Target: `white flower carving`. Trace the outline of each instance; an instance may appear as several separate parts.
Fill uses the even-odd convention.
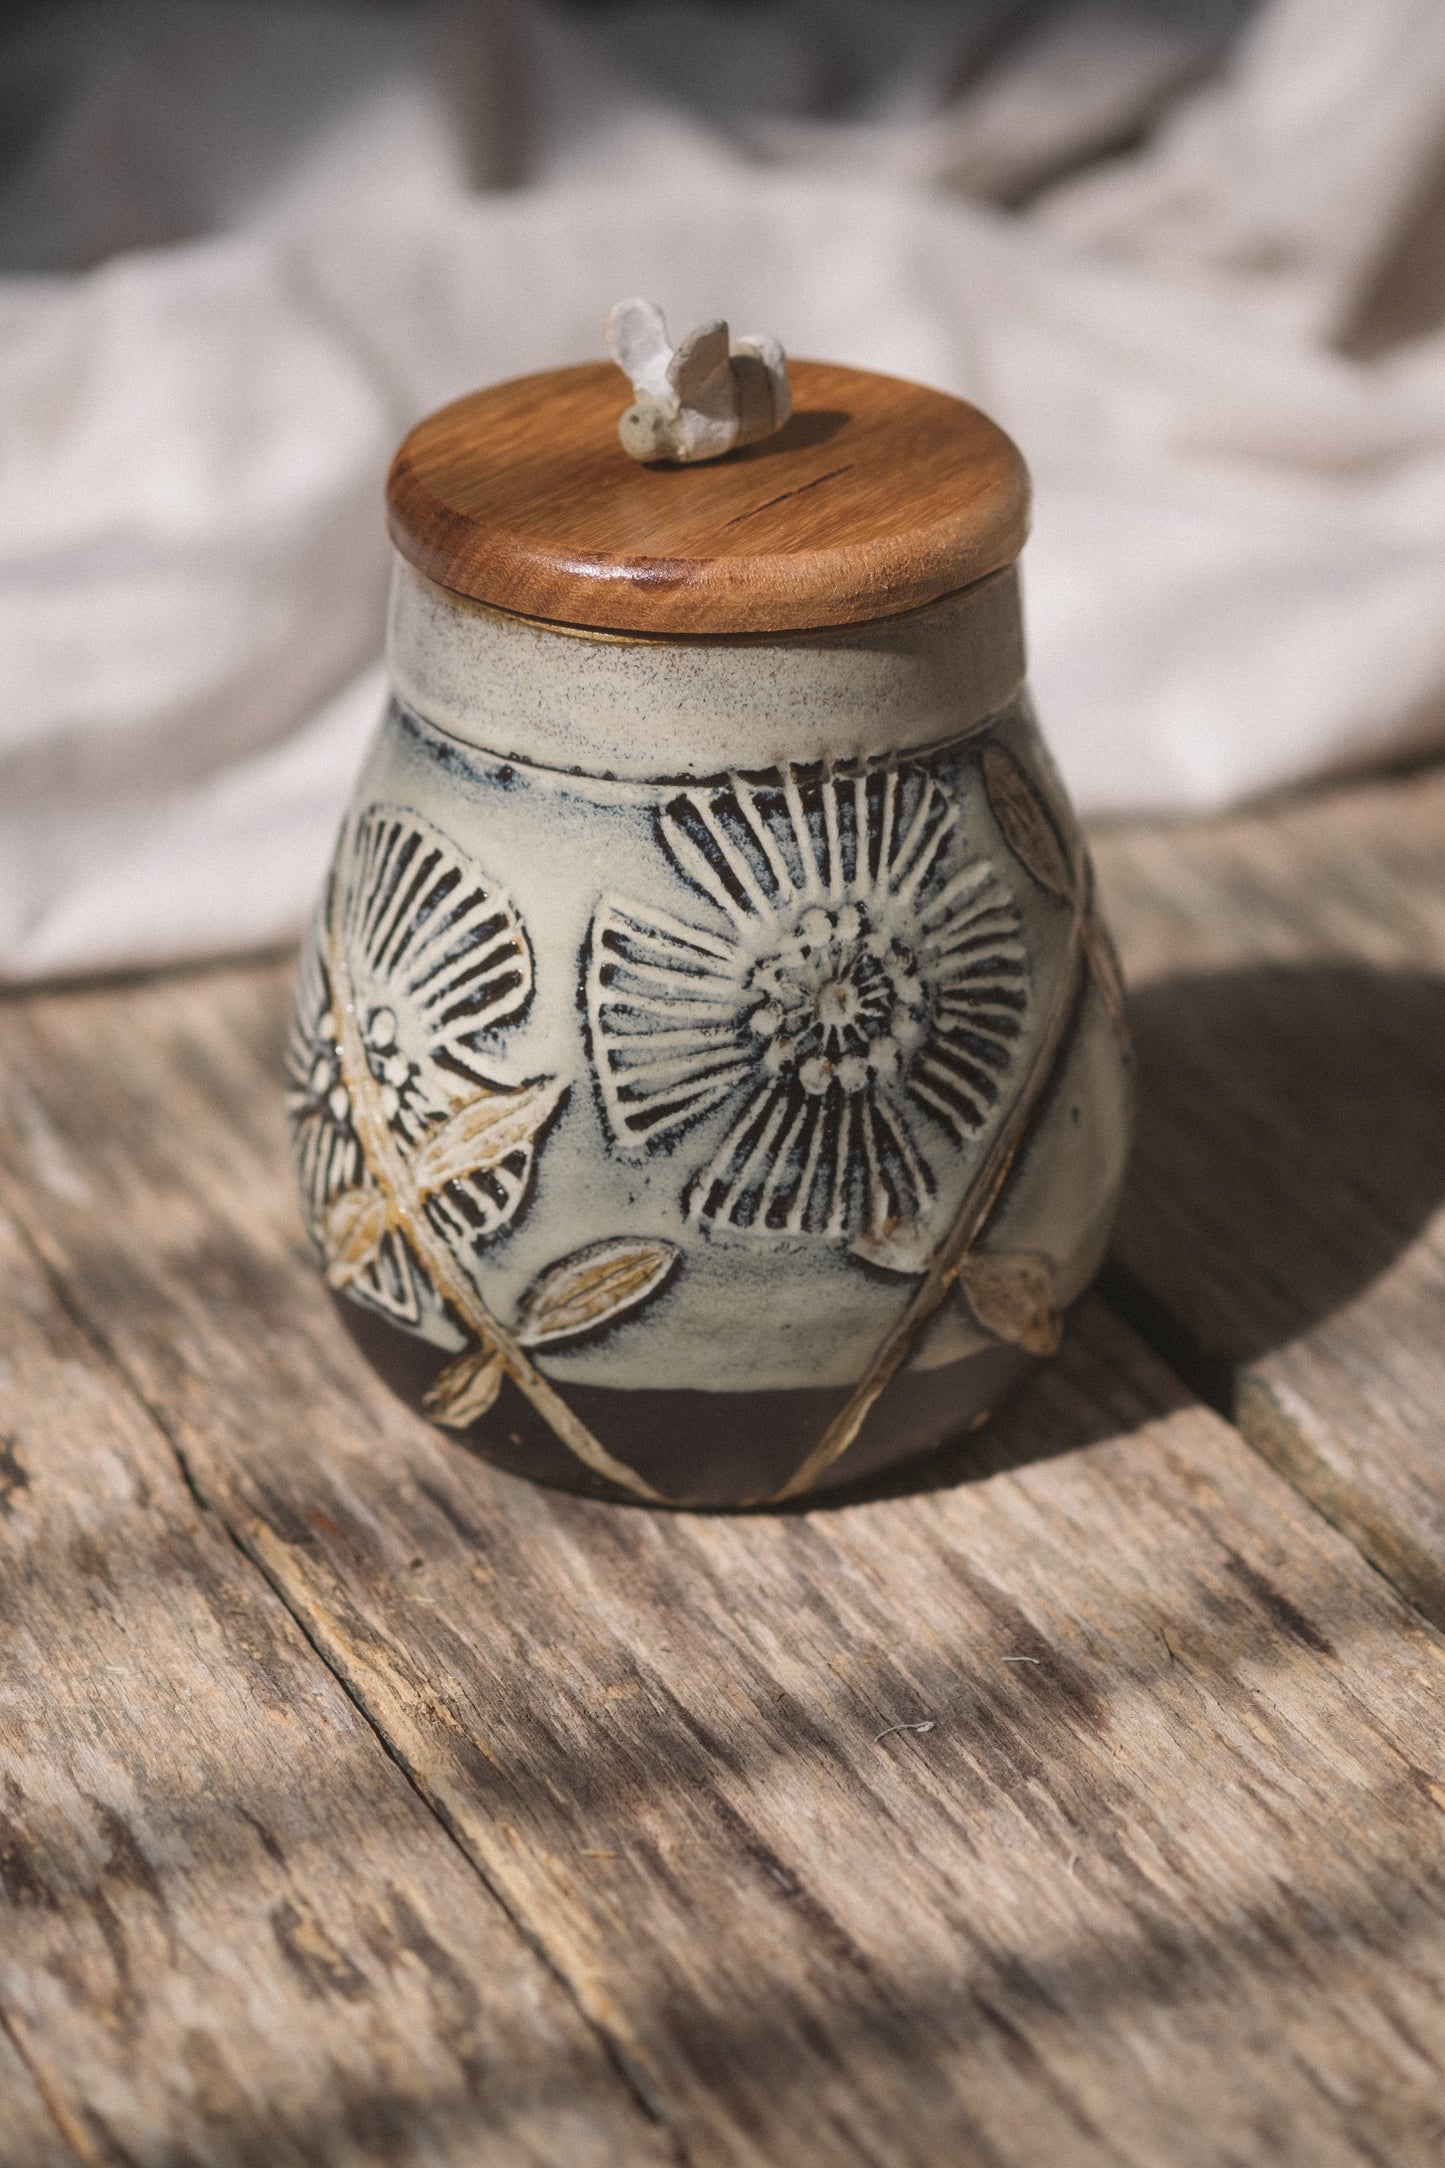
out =
[[[375,804],[344,839],[332,879],[341,889],[336,913],[364,1074],[347,1077],[338,1038],[332,927],[320,917],[303,952],[288,1050],[293,1150],[307,1223],[337,1286],[406,1327],[448,1345],[457,1336],[400,1226],[382,1222],[374,1168],[368,1167],[354,1097],[360,1090],[423,1186],[423,1209],[433,1235],[463,1256],[511,1223],[527,1194],[539,1133],[555,1108],[561,1088],[548,1078],[512,1086],[489,1075],[496,1028],[519,1017],[533,995],[533,965],[526,934],[510,903],[452,842],[418,814]]]
[[[594,914],[587,966],[587,1000],[596,1075],[611,1136],[623,1150],[646,1150],[727,1105],[727,1126],[685,1190],[688,1217],[705,1226],[824,1238],[905,1270],[922,1269],[917,1237],[938,1192],[928,1131],[938,1124],[956,1146],[984,1128],[1003,1091],[1028,1003],[1027,961],[1018,909],[1004,880],[988,861],[963,857],[957,796],[923,766],[803,784],[793,776],[683,791],[658,816],[664,843],[678,871],[709,908],[706,925],[610,896]]]

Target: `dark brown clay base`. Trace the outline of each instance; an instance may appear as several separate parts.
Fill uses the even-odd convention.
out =
[[[719,1393],[685,1390],[624,1390],[567,1384],[563,1390],[576,1414],[613,1456],[640,1474],[670,1505],[732,1509],[770,1499],[790,1478],[847,1400],[846,1387]],[[829,1472],[820,1490],[835,1490],[921,1455],[955,1437],[995,1407],[1031,1367],[1030,1357],[1001,1344],[934,1371],[903,1371],[874,1406],[854,1443]],[[566,1449],[509,1380],[485,1417],[457,1436],[493,1463],[537,1482],[634,1505],[637,1498],[595,1475]],[[449,1358],[356,1304],[336,1296],[337,1312],[366,1359],[409,1407],[423,1413],[423,1396]]]

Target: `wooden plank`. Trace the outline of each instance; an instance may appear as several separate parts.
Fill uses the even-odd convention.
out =
[[[560,1987],[480,1884],[251,1564],[186,1488],[169,1445],[57,1301],[35,1261],[0,1216],[0,1640],[0,2161],[12,2164],[280,2164],[658,2162],[672,2157]]]
[[[405,1414],[363,1370],[327,1310],[291,1211],[273,1085],[282,990],[273,975],[237,973],[143,994],[93,993],[16,1005],[6,1054],[13,1118],[0,1141],[4,1188],[69,1292],[174,1437],[194,1474],[517,1917],[544,1948],[697,2163],[1037,2164],[1435,2161],[1445,2069],[1445,1643],[1216,1417],[1194,1405],[1101,1304],[1011,1415],[936,1477],[955,1486],[773,1517],[655,1515],[546,1493],[492,1471]]]
[[[77,2168],[83,2156],[66,2143],[31,2073],[0,2018],[0,2168]]]
[[[1131,983],[1141,1066],[1141,1122],[1133,1174],[1116,1238],[1111,1295],[1279,1468],[1438,1624],[1445,1620],[1445,773],[1436,771],[1212,823],[1108,830],[1096,839],[1101,885]]]

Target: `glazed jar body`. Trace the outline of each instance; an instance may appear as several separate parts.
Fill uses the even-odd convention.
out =
[[[396,1385],[506,1465],[543,1480],[675,1502],[736,1505],[777,1496],[810,1460],[812,1483],[848,1481],[936,1445],[994,1407],[1100,1264],[1125,1165],[1130,1117],[1129,1063],[1107,943],[1090,915],[1085,856],[1023,693],[1016,585],[1008,572],[911,616],[819,633],[686,641],[576,633],[461,602],[401,564],[395,577],[390,644],[395,693],[360,778],[301,976],[292,1051],[292,1117],[304,1210],[350,1327]],[[962,1217],[977,1221],[887,1385],[838,1450],[839,1426],[874,1357],[909,1317]]]

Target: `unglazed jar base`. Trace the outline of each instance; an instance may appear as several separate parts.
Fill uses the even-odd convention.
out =
[[[565,1487],[665,1504],[742,1505],[840,1485],[917,1456],[979,1419],[1056,1340],[1060,1317],[1100,1265],[1125,1167],[1133,1093],[1121,998],[1080,835],[1027,705],[1012,571],[904,617],[816,632],[689,641],[574,633],[459,601],[401,565],[394,588],[390,652],[397,689],[362,772],[301,972],[289,1058],[293,1136],[306,1221],[351,1328],[406,1398],[502,1465]]]

